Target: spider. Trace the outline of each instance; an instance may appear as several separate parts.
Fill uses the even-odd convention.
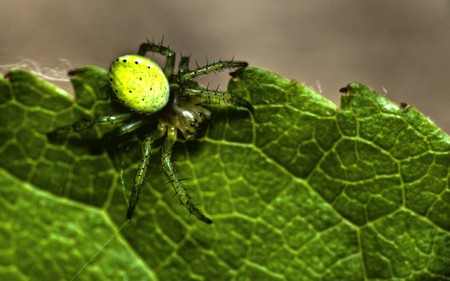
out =
[[[131,54],[118,57],[112,64],[109,70],[109,81],[117,99],[128,108],[129,112],[115,115],[98,117],[94,120],[82,120],[75,123],[71,126],[74,131],[79,131],[107,123],[124,124],[117,129],[116,134],[121,135],[130,133],[141,127],[150,119],[157,120],[157,128],[146,135],[142,143],[141,159],[137,171],[131,193],[126,218],[131,219],[138,201],[149,164],[151,149],[157,140],[164,138],[161,154],[162,169],[168,176],[181,204],[198,219],[208,224],[212,223],[212,220],[205,216],[192,202],[191,198],[174,168],[171,160],[173,147],[178,138],[178,131],[187,140],[193,140],[206,121],[211,118],[211,111],[203,106],[225,104],[244,108],[252,112],[252,105],[246,100],[227,92],[202,87],[194,78],[221,70],[246,67],[248,63],[241,61],[219,61],[194,69],[189,69],[189,57],[182,55],[179,63],[178,72],[174,72],[176,54],[168,47],[150,42],[141,44],[137,55]],[[166,60],[163,70],[154,62],[145,56],[148,51],[165,56]]]

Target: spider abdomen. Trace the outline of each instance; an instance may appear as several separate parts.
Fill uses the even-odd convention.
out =
[[[116,59],[112,64],[109,73],[109,78],[113,89],[118,99],[131,109],[138,112],[150,114],[161,110],[167,103],[169,99],[170,91],[169,83],[164,73],[158,65],[147,57],[136,55],[125,55]]]

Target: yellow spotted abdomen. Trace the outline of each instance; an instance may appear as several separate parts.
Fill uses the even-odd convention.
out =
[[[150,114],[161,110],[167,103],[169,99],[170,91],[169,83],[161,68],[149,58],[137,55],[125,55],[116,59],[112,64],[109,73],[110,84],[118,99],[131,109],[138,112]]]

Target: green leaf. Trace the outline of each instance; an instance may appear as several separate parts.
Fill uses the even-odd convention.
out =
[[[202,137],[192,142],[179,142],[174,150],[175,165],[194,199],[203,211],[215,221],[212,225],[203,224],[192,216],[172,198],[173,192],[160,168],[158,147],[153,152],[148,178],[134,217],[128,224],[125,219],[128,197],[139,159],[141,131],[138,137],[103,137],[110,127],[92,130],[82,135],[70,135],[58,141],[49,141],[46,133],[80,119],[120,112],[123,108],[112,101],[105,70],[93,67],[84,67],[74,71],[72,81],[76,94],[76,103],[64,91],[21,70],[12,70],[6,79],[0,77],[0,280],[335,280],[450,280],[450,138],[412,106],[399,106],[358,82],[348,85],[343,93],[341,109],[306,87],[260,69],[247,68],[231,81],[229,88],[233,93],[248,97],[255,109],[254,114],[238,109],[219,109]]]

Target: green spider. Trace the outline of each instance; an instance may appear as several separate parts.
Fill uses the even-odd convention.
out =
[[[155,141],[164,138],[161,155],[162,168],[169,177],[181,204],[185,207],[201,221],[209,224],[213,221],[207,217],[192,203],[191,198],[174,168],[171,159],[173,147],[177,139],[178,130],[186,140],[193,140],[205,121],[211,117],[211,112],[202,105],[224,104],[237,106],[253,111],[252,105],[247,101],[230,93],[202,87],[199,83],[193,80],[196,77],[225,69],[230,69],[246,67],[248,63],[240,61],[219,61],[193,70],[189,69],[189,57],[182,56],[179,65],[178,73],[174,73],[174,69],[176,57],[175,52],[161,44],[147,43],[141,44],[137,55],[125,55],[118,58],[113,62],[109,71],[109,78],[111,86],[118,100],[128,108],[131,112],[108,116],[102,116],[92,120],[81,120],[70,126],[74,131],[80,131],[103,123],[124,124],[117,129],[117,134],[121,135],[133,132],[152,119],[158,121],[157,129],[146,136],[142,144],[141,161],[137,172],[129,201],[129,205],[126,217],[130,219],[134,212],[147,171],[151,154],[151,149]],[[144,56],[148,51],[160,54],[166,57],[165,67],[161,69],[155,62]]]

